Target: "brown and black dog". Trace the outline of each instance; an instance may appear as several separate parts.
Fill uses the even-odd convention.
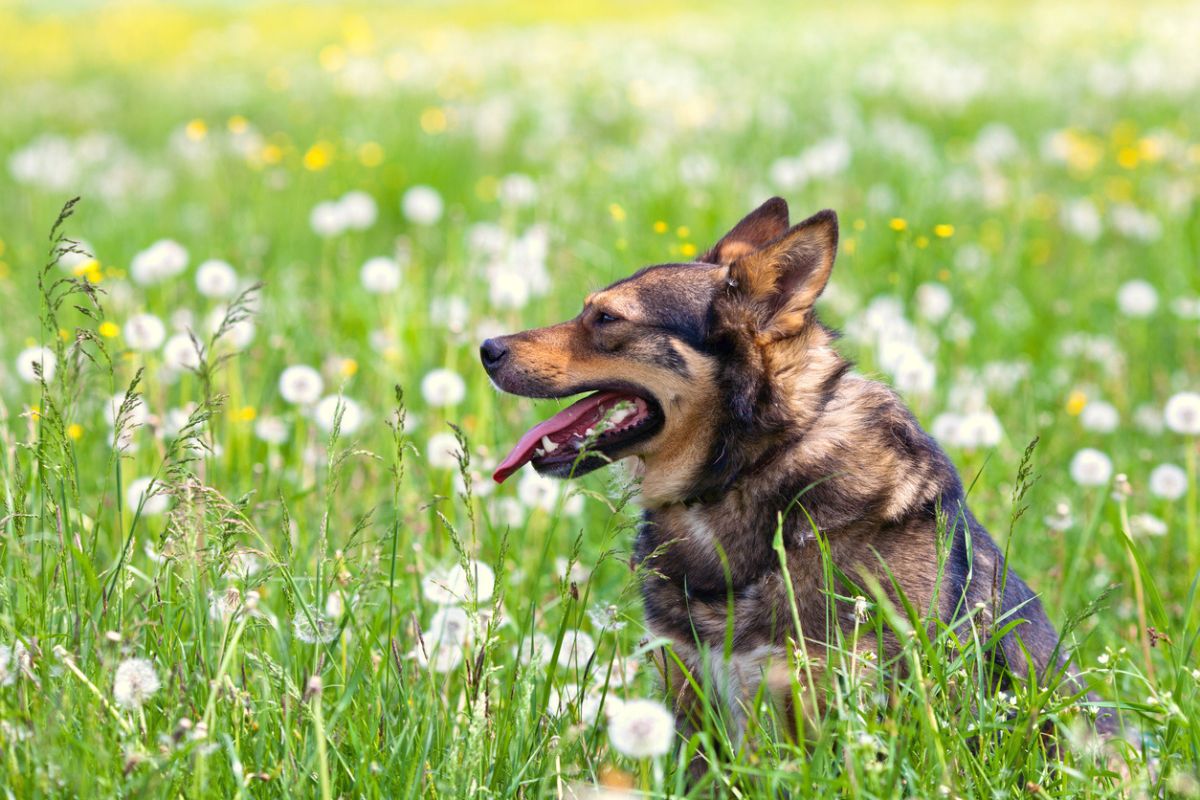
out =
[[[829,586],[817,535],[826,540],[830,560],[843,577],[880,588],[895,602],[894,580],[909,603],[954,626],[972,614],[983,629],[1017,619],[1022,622],[1002,640],[995,657],[1012,673],[1044,677],[1060,666],[1057,634],[1037,598],[1021,579],[1005,569],[1003,554],[969,510],[961,480],[950,460],[890,388],[856,374],[834,348],[836,334],[820,322],[813,307],[830,277],[838,241],[837,215],[826,210],[790,227],[786,202],[774,197],[746,217],[697,262],[650,266],[586,298],[581,314],[561,324],[488,340],[480,347],[483,364],[498,389],[525,397],[558,398],[593,392],[525,434],[495,473],[500,482],[530,461],[540,473],[567,478],[631,456],[645,509],[634,558],[645,567],[642,592],[649,630],[668,639],[692,673],[712,676],[732,719],[743,721],[741,707],[765,683],[768,694],[787,695],[792,684],[787,655],[789,638],[798,638],[780,555],[772,546],[780,527],[807,657],[821,665],[838,638],[835,624],[847,635],[855,624],[854,601],[829,599],[849,591],[841,577]],[[695,700],[685,681],[671,687],[681,725],[686,731]],[[903,647],[896,633],[859,641],[887,660]]]

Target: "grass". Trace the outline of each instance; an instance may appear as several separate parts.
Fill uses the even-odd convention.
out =
[[[1161,429],[1161,409],[1172,394],[1200,389],[1195,299],[1200,293],[1200,128],[1195,9],[1169,4],[997,8],[875,5],[837,11],[597,4],[538,14],[470,3],[443,8],[252,6],[0,6],[0,92],[7,100],[0,140],[0,445],[0,786],[7,796],[556,797],[641,789],[652,794],[932,796],[1200,794],[1196,579],[1200,558],[1196,438]],[[864,374],[893,379],[885,341],[867,334],[892,299],[938,377],[931,390],[905,392],[922,423],[990,409],[1001,429],[995,444],[946,443],[972,491],[972,505],[1063,630],[1078,665],[1104,701],[1120,707],[1129,738],[1101,753],[1087,738],[1087,702],[1046,685],[992,689],[989,654],[1001,630],[928,628],[919,609],[882,603],[864,586],[860,629],[823,680],[799,648],[793,663],[796,696],[821,695],[826,711],[799,731],[762,701],[752,705],[745,747],[731,745],[727,709],[710,702],[701,734],[657,759],[631,759],[616,752],[596,703],[662,696],[654,664],[674,655],[644,630],[630,556],[637,502],[608,471],[561,488],[518,477],[491,493],[488,468],[550,404],[497,396],[476,363],[480,337],[570,317],[586,293],[645,264],[694,255],[770,192],[785,194],[796,216],[830,206],[842,215],[842,252],[822,309]],[[161,346],[142,352],[128,320],[145,311],[164,321],[169,335],[190,325],[203,355],[194,370],[172,369]],[[356,189],[374,197],[379,217],[365,228],[322,238],[309,223],[313,207]],[[181,242],[190,260],[183,274],[147,286],[131,280],[135,255],[163,237]],[[280,373],[296,363],[320,369],[331,405],[316,413],[283,399]],[[240,299],[204,297],[193,283],[198,263],[225,258],[238,272]],[[899,663],[881,665],[856,653],[853,639],[887,627],[905,634]],[[1128,479],[1077,484],[1069,465],[1081,447],[1099,448]],[[397,292],[370,294],[358,279],[363,261],[380,254],[403,265]],[[128,658],[148,659],[161,686],[137,705],[115,673]],[[446,208],[433,225],[402,212],[402,196],[416,184],[434,187]],[[1119,287],[1136,278],[1154,286],[1159,302],[1146,317],[1121,312]],[[1150,471],[1163,462],[1185,467],[1186,492],[1175,500],[1150,492]],[[58,354],[55,375],[23,381],[17,354],[39,344]],[[515,254],[526,302],[485,249],[498,230]],[[437,368],[461,375],[466,392],[448,405],[422,380]],[[721,765],[690,787],[684,766],[698,749]],[[468,643],[441,649],[431,634],[441,623]],[[930,284],[949,290],[950,308],[934,314]],[[1107,403],[1119,417],[1111,431],[1090,416]],[[438,612],[449,581],[463,612]],[[714,675],[692,676],[706,698]]]

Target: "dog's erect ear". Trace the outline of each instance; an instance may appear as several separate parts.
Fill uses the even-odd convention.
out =
[[[780,236],[788,229],[789,219],[788,207],[786,201],[779,197],[773,197],[746,216],[711,249],[697,260],[701,262],[722,265],[728,265],[771,242]]]
[[[751,303],[757,310],[759,333],[772,338],[781,338],[796,334],[804,326],[810,311],[829,280],[835,257],[838,239],[837,214],[831,210],[823,210],[791,228],[770,243],[734,261],[730,266],[729,276],[730,290]]]

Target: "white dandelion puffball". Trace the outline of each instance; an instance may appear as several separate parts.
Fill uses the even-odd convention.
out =
[[[188,261],[188,251],[175,240],[165,239],[156,242],[133,257],[130,267],[130,275],[133,281],[140,285],[151,285],[175,276],[181,273],[186,269]]]
[[[1132,516],[1129,521],[1130,533],[1136,537],[1152,536],[1157,537],[1166,535],[1168,531],[1168,525],[1162,520],[1150,513],[1141,513]]]
[[[451,432],[440,432],[431,436],[428,441],[425,454],[427,463],[435,469],[455,469],[459,467],[458,457],[462,452],[458,440]]]
[[[364,263],[360,271],[360,280],[364,289],[370,293],[381,294],[394,292],[399,288],[401,279],[401,271],[399,265],[394,259],[384,256],[378,256],[369,259]]]
[[[953,306],[953,299],[948,289],[940,283],[923,283],[916,289],[915,297],[918,314],[923,318],[931,322],[940,322],[949,314]]]
[[[320,374],[315,368],[305,365],[293,365],[285,369],[281,374],[279,382],[280,395],[286,402],[298,405],[312,405],[320,399],[324,389],[324,382]]]
[[[236,272],[230,264],[220,259],[209,259],[200,264],[197,270],[195,278],[198,291],[205,297],[220,299],[230,298],[236,293],[238,286],[238,277]]]
[[[143,426],[149,421],[150,413],[142,395],[136,394],[131,397],[123,424],[123,428],[132,429]],[[110,397],[104,410],[106,420],[109,426],[115,427],[123,405],[125,401],[125,394],[118,392]]]
[[[257,420],[255,426],[255,434],[257,438],[265,443],[278,446],[286,443],[290,437],[290,431],[286,423],[277,417],[271,416],[264,416]]]
[[[1158,306],[1159,299],[1157,291],[1150,283],[1144,280],[1136,279],[1122,284],[1118,290],[1117,297],[1118,308],[1126,316],[1137,318],[1150,316],[1154,313]]]
[[[426,226],[435,224],[441,219],[444,208],[442,197],[434,188],[423,185],[416,185],[406,191],[402,199],[402,210],[405,217],[413,223]]]
[[[306,614],[304,609],[298,609],[293,618],[293,632],[296,639],[308,644],[326,644],[332,641],[337,636],[338,627],[336,623],[322,613],[313,610]]]
[[[0,686],[8,686],[14,684],[22,674],[30,673],[32,669],[32,656],[25,645],[17,639],[11,647],[7,645],[0,645]]]
[[[132,316],[128,319],[123,327],[122,332],[126,343],[129,348],[136,351],[142,352],[156,349],[162,345],[166,336],[165,324],[155,314],[143,313]]]
[[[521,309],[528,303],[531,293],[531,288],[528,279],[515,269],[503,269],[495,272],[491,277],[489,288],[489,298],[491,303],[495,308],[504,309]]]
[[[538,195],[538,188],[534,179],[523,173],[512,173],[507,175],[501,180],[497,194],[502,203],[518,207],[527,207],[536,202]]]
[[[160,515],[166,511],[169,503],[169,498],[162,490],[162,483],[154,482],[153,490],[151,488],[152,478],[139,478],[129,483],[126,492],[127,510],[132,513],[136,511],[141,503],[141,515],[146,516],[155,516]]]
[[[159,690],[161,684],[151,660],[139,658],[131,658],[121,662],[116,671],[112,692],[113,698],[118,705],[128,709],[138,709],[154,694]]]
[[[340,235],[348,226],[345,211],[338,201],[325,201],[317,204],[310,213],[309,222],[314,233],[323,238],[330,238]]]
[[[1169,500],[1177,500],[1184,496],[1188,487],[1188,480],[1185,471],[1179,466],[1169,463],[1165,463],[1156,467],[1151,471],[1148,482],[1149,491],[1156,497]]]
[[[340,409],[341,418],[340,425],[340,432],[344,435],[354,434],[361,426],[364,416],[361,406],[353,400],[344,396],[330,395],[320,400],[314,410],[314,418],[319,427],[326,432],[332,432]]]
[[[447,571],[436,571],[426,576],[422,581],[422,592],[426,599],[438,605],[454,605],[471,601],[484,603],[492,598],[495,588],[495,573],[488,565],[476,560],[470,560],[466,569],[458,563]],[[473,593],[468,576],[473,573],[475,589]]]
[[[451,644],[445,644],[432,648],[432,652],[427,652],[425,648],[418,646],[413,653],[419,665],[424,668],[428,668],[435,672],[442,673],[451,672],[461,664],[463,659],[463,648]]]
[[[163,364],[179,373],[191,369],[197,369],[200,365],[200,354],[196,349],[196,343],[192,341],[192,337],[185,333],[178,333],[167,340],[163,347]]]
[[[55,251],[58,256],[58,266],[67,271],[72,271],[77,267],[96,260],[94,254],[96,250],[85,240],[78,238],[72,246],[66,241]],[[70,247],[70,250],[63,250],[62,247]]]
[[[595,643],[593,638],[584,631],[572,629],[565,631],[559,655],[558,663],[559,667],[580,672],[585,668],[595,652]]]
[[[459,646],[467,645],[472,637],[470,615],[461,606],[441,606],[431,619],[430,623],[424,634],[425,641],[438,646],[451,644]]]
[[[1093,401],[1086,404],[1080,415],[1080,422],[1083,428],[1089,431],[1101,433],[1110,433],[1117,429],[1121,420],[1117,409],[1109,403],[1102,401]]]
[[[356,230],[366,230],[374,224],[377,218],[377,204],[372,196],[362,190],[353,190],[342,196],[338,202],[344,226],[349,229]]]
[[[517,495],[520,502],[529,508],[540,508],[545,511],[552,512],[557,502],[561,489],[560,483],[551,478],[538,474],[534,469],[524,469],[517,486]]]
[[[1090,487],[1107,485],[1113,473],[1113,465],[1111,459],[1104,453],[1093,448],[1085,448],[1078,451],[1071,460],[1069,470],[1071,478],[1080,486]]]
[[[1171,397],[1167,402],[1163,412],[1164,421],[1167,428],[1177,433],[1191,436],[1200,435],[1200,393],[1192,392],[1180,392]]]
[[[43,379],[47,381],[52,379],[56,371],[57,359],[53,351],[47,347],[30,347],[20,352],[16,359],[16,368],[18,376],[27,383],[35,383],[38,379],[35,369],[35,365],[40,365]]]
[[[218,344],[227,345],[239,351],[245,348],[253,341],[256,329],[253,321],[248,318],[244,318],[226,327],[225,332],[218,341]],[[228,309],[223,306],[219,306],[210,313],[207,319],[208,326],[211,333],[216,334],[225,320]]]
[[[661,756],[668,753],[674,740],[675,724],[673,716],[667,708],[657,701],[646,699],[637,699],[625,702],[611,714],[608,724],[608,735],[613,748],[623,755],[637,759]]]
[[[421,383],[421,391],[426,403],[432,407],[439,408],[457,405],[464,399],[466,392],[466,384],[462,377],[454,371],[446,368],[439,368],[431,371],[424,376]]]

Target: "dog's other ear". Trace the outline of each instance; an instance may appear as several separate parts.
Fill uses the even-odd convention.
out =
[[[728,265],[762,247],[779,237],[788,229],[789,213],[786,201],[779,197],[772,197],[737,223],[717,244],[697,260],[705,263]]]
[[[752,303],[758,311],[759,332],[771,338],[782,338],[796,334],[803,328],[814,304],[828,282],[834,262],[838,239],[837,214],[831,210],[823,210],[791,228],[772,242],[734,261],[730,266],[729,281],[731,290]]]

